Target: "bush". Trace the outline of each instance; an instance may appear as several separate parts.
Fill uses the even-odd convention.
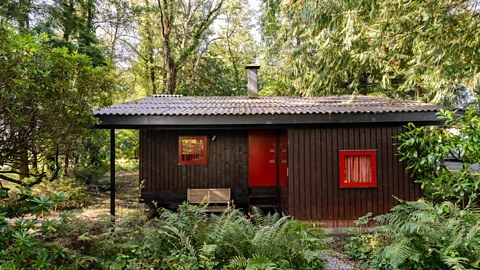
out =
[[[79,208],[83,207],[89,203],[92,199],[91,195],[88,194],[85,186],[81,184],[70,178],[61,179],[55,180],[51,182],[43,182],[38,185],[34,188],[34,195],[40,195],[49,196],[55,199],[56,195],[61,191],[67,199],[60,204],[55,204],[55,210],[59,209],[61,210],[68,209]]]
[[[401,160],[406,162],[408,170],[425,191],[425,195],[432,199],[438,201],[449,200],[461,202],[463,207],[472,194],[476,194],[480,192],[480,171],[474,170],[472,165],[480,163],[480,123],[479,112],[474,109],[470,109],[465,112],[465,115],[456,115],[451,111],[440,111],[439,118],[445,119],[445,123],[451,130],[440,127],[415,127],[411,122],[408,126],[409,130],[397,138],[402,142],[398,148],[398,152],[402,155]],[[452,156],[462,162],[460,171],[451,171],[446,165],[444,160]]]
[[[72,171],[72,175],[75,180],[81,183],[84,183],[89,185],[93,184],[94,185],[98,185],[101,181],[108,169],[108,166],[87,166],[83,164],[80,164],[73,167]]]
[[[119,159],[138,160],[139,150],[139,130],[132,130],[124,129],[122,130],[116,130],[117,155]]]
[[[66,222],[70,216],[67,212],[61,213],[59,221],[53,220],[42,219],[43,216],[50,211],[51,207],[57,202],[48,196],[41,196],[32,198],[27,200],[27,212],[34,213],[37,218],[27,219],[22,218],[10,223],[6,218],[6,213],[0,213],[0,269],[55,269],[59,266],[64,265],[64,268],[73,268],[69,263],[69,250],[52,242],[59,227]],[[65,198],[58,195],[58,202]]]
[[[463,210],[457,205],[450,202],[445,202],[437,204],[421,200],[414,202],[403,202],[392,209],[391,213],[375,217],[374,220],[386,224],[379,228],[381,232],[371,235],[356,235],[346,240],[345,247],[351,257],[364,263],[365,268],[370,269],[480,269],[480,219],[479,209],[474,206],[473,199]]]
[[[98,182],[107,172],[109,168],[109,161],[108,157],[109,153],[108,147],[109,143],[108,131],[104,130],[92,130],[87,138],[85,138],[80,147],[79,151],[80,155],[74,164],[72,171],[72,175],[75,180],[88,185],[92,184],[96,185]]]

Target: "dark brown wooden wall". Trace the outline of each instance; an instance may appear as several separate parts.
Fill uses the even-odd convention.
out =
[[[289,213],[298,219],[307,220],[319,220],[325,222],[327,226],[351,226],[356,219],[370,212],[376,215],[388,212],[397,202],[392,195],[405,200],[415,200],[421,196],[420,186],[413,181],[405,172],[405,164],[399,161],[395,145],[398,141],[393,137],[403,132],[403,127],[362,127],[340,128],[304,129],[288,129]],[[377,149],[377,188],[339,188],[339,150],[355,150],[358,149]]]
[[[144,181],[144,186],[142,193],[165,193],[165,191],[172,193],[186,194],[187,188],[232,188],[232,197],[236,191],[241,192],[246,197],[248,190],[248,135],[247,130],[199,131],[176,131],[154,130],[140,130],[140,181]],[[207,136],[207,165],[178,165],[178,137],[183,135]]]

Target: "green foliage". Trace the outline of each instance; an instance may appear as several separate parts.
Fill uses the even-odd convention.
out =
[[[139,39],[138,43],[122,37],[117,46],[130,53],[125,56],[132,64],[123,74],[121,81],[128,81],[129,93],[135,92],[137,96],[165,93],[173,93],[171,88],[175,85],[175,94],[192,95],[246,95],[246,86],[245,65],[253,63],[260,51],[259,47],[252,34],[255,13],[246,0],[200,1],[169,1],[168,5],[155,1],[150,0],[141,2],[133,2],[131,9],[131,27]],[[171,31],[161,31],[165,27],[170,27]],[[110,35],[115,34],[116,29]]]
[[[69,250],[50,241],[55,237],[58,228],[67,222],[68,213],[62,213],[59,221],[44,219],[27,219],[21,218],[13,222],[6,220],[6,214],[1,212],[4,210],[0,208],[0,269],[73,269],[73,265],[69,264]],[[26,212],[30,212],[34,213],[41,218],[58,202],[59,196],[57,196],[57,202],[53,199],[47,196],[40,196],[29,199],[29,204]]]
[[[421,200],[414,202],[406,202],[400,201],[399,205],[395,206],[390,213],[375,217],[374,221],[385,224],[379,228],[380,232],[372,235],[355,235],[347,240],[345,246],[350,256],[363,262],[366,269],[478,269],[480,265],[480,240],[480,218],[479,209],[475,206],[474,197],[464,209],[449,201],[437,204]]]
[[[469,109],[462,115],[457,115],[451,111],[441,111],[438,116],[444,120],[449,129],[441,127],[416,127],[412,124],[408,125],[409,130],[397,137],[401,142],[398,148],[398,152],[402,155],[401,160],[407,162],[407,169],[417,180],[426,191],[426,195],[433,199],[450,199],[456,201],[461,201],[463,205],[472,194],[477,194],[480,190],[480,178],[479,171],[472,168],[472,164],[480,164],[480,123],[478,111],[474,109]],[[452,171],[447,168],[445,164],[445,159],[451,156],[461,161],[462,168],[458,171]]]
[[[10,27],[2,20],[0,24],[0,73],[2,77],[0,81],[0,117],[2,121],[0,132],[0,167],[9,169],[0,171],[0,177],[5,180],[23,185],[34,185],[46,178],[54,179],[58,176],[60,168],[59,162],[60,154],[69,155],[71,145],[76,145],[96,122],[92,115],[93,106],[108,105],[114,85],[110,66],[96,67],[88,56],[70,51],[66,48],[51,47],[47,35],[22,34]],[[9,177],[5,173],[21,174],[19,180]]]
[[[375,267],[380,268],[386,264],[381,262],[376,256],[377,249],[387,244],[381,242],[383,237],[379,234],[373,234],[353,232],[353,234],[344,240],[343,246],[345,250],[348,257],[354,260],[364,269],[371,269],[372,265],[375,265]]]
[[[109,168],[109,133],[105,130],[91,130],[83,139],[77,147],[77,156],[76,161],[73,165],[72,176],[81,183],[84,183],[88,185],[93,184],[98,184]]]
[[[116,156],[120,159],[128,159],[130,160],[134,159],[138,159],[139,151],[139,130],[129,130],[123,129],[125,130],[120,130],[116,131]]]
[[[162,209],[159,219],[147,221],[137,214],[130,215],[120,222],[115,224],[115,230],[93,230],[88,226],[78,226],[74,221],[67,225],[76,229],[79,241],[70,243],[72,248],[83,251],[83,255],[77,259],[77,265],[84,267],[135,269],[142,268],[167,269],[320,269],[324,266],[320,255],[331,252],[325,247],[331,240],[324,235],[321,229],[309,227],[307,223],[292,220],[287,222],[287,218],[281,218],[277,215],[258,216],[252,223],[240,210],[231,208],[220,215],[207,216],[204,209],[183,203],[177,213]],[[81,233],[83,227],[88,231]]]
[[[360,0],[281,1],[269,0],[263,1],[265,6],[264,33],[270,37],[273,29],[277,39],[264,60],[275,77],[271,82],[278,93],[289,94],[300,94],[307,96],[356,93],[385,95],[390,97],[419,100],[447,104],[453,104],[463,97],[463,102],[468,102],[465,96],[479,90],[478,84],[480,64],[478,46],[479,46],[480,20],[478,14],[477,1],[451,0],[418,1]]]
[[[36,186],[33,193],[39,195],[50,196],[54,202],[54,209],[57,210],[77,208],[80,208],[87,205],[91,202],[92,198],[90,194],[88,194],[85,185],[81,184],[73,179],[69,178],[61,178],[63,179],[58,179],[51,182],[44,182]],[[65,199],[60,198],[63,196]]]

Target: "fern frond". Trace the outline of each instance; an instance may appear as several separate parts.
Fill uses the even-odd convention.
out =
[[[412,251],[412,249],[407,245],[405,241],[400,241],[392,244],[386,248],[384,249],[385,255],[386,257],[390,259],[390,262],[393,268],[396,269],[405,264],[408,258],[410,258]]]
[[[469,259],[468,258],[460,257],[454,257],[443,255],[441,257],[443,262],[451,269],[458,270],[462,270],[466,269],[465,265],[468,265],[469,261]]]
[[[235,269],[243,268],[247,267],[247,266],[251,259],[248,259],[244,257],[238,256],[236,256],[231,259],[230,258],[229,264],[229,268],[231,267]]]

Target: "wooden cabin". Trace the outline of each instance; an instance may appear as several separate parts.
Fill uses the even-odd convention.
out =
[[[420,125],[442,125],[436,114],[442,107],[423,103],[399,101],[385,98],[362,96],[339,96],[314,98],[292,97],[194,97],[163,95],[149,97],[97,110],[93,113],[100,121],[99,128],[111,129],[114,140],[114,129],[140,129],[140,164],[139,181],[144,182],[140,197],[147,203],[156,202],[160,206],[174,208],[187,199],[188,189],[229,189],[234,205],[248,209],[253,206],[278,210],[293,216],[297,219],[321,221],[328,227],[353,226],[353,221],[369,212],[376,215],[388,212],[396,203],[394,196],[405,200],[415,200],[423,194],[420,188],[405,172],[405,164],[399,161],[396,148],[396,136],[404,131],[404,125],[410,122]]]

